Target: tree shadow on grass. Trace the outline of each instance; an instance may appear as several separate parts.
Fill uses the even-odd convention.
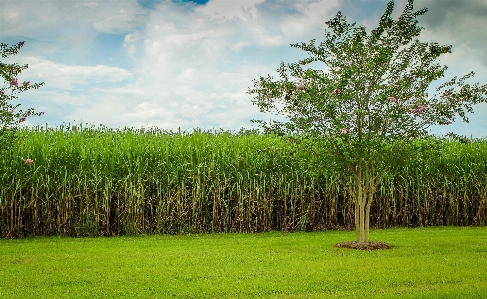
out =
[[[392,249],[393,247],[387,243],[376,241],[365,242],[359,243],[355,241],[348,241],[340,243],[339,243],[335,245],[335,247],[342,248],[347,248],[359,250],[365,250],[370,251],[374,250],[387,249]]]

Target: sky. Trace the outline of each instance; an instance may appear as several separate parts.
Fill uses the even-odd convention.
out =
[[[48,125],[53,127],[65,124],[86,123],[97,126],[145,128],[156,127],[167,130],[218,129],[237,131],[241,128],[256,128],[251,119],[267,120],[273,116],[261,113],[247,92],[253,85],[252,80],[269,75],[278,78],[276,70],[281,62],[295,62],[306,57],[306,53],[289,45],[316,39],[318,43],[324,40],[326,22],[340,12],[350,21],[363,25],[369,30],[375,28],[386,7],[387,0],[105,0],[65,1],[61,0],[0,0],[0,42],[11,44],[26,41],[19,54],[4,62],[26,63],[30,67],[19,76],[19,81],[46,82],[39,90],[31,90],[20,94],[18,99],[24,109],[31,107],[46,114],[29,118],[25,125]],[[421,41],[452,45],[452,53],[441,57],[440,64],[449,66],[445,76],[431,86],[430,95],[436,86],[456,76],[460,77],[474,70],[475,76],[467,83],[487,84],[487,29],[487,2],[483,0],[415,0],[414,10],[426,7],[430,10],[418,18],[420,26],[425,27],[420,37]],[[432,127],[430,133],[437,134],[454,133],[475,138],[487,136],[487,103],[474,106],[474,114],[469,114],[470,123],[465,123],[458,117],[452,125]],[[396,0],[393,17],[398,17],[406,5],[407,0]]]

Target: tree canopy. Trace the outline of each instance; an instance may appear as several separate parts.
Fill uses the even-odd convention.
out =
[[[249,89],[249,94],[254,95],[253,103],[263,111],[286,116],[287,122],[256,120],[266,131],[294,132],[326,138],[330,141],[330,152],[337,158],[335,163],[351,176],[354,193],[353,201],[356,207],[357,242],[368,242],[369,213],[374,193],[388,167],[404,158],[403,145],[413,139],[428,135],[428,128],[433,125],[449,125],[458,117],[467,122],[466,112],[473,112],[473,105],[486,101],[487,85],[465,84],[466,80],[475,74],[472,72],[460,78],[455,77],[441,84],[432,96],[428,95],[427,90],[432,82],[443,78],[447,67],[436,62],[440,56],[452,54],[452,45],[440,45],[435,42],[421,42],[418,38],[423,28],[418,26],[417,17],[427,13],[427,7],[417,11],[412,10],[414,0],[410,0],[397,20],[391,18],[395,1],[390,1],[376,28],[368,34],[365,27],[349,23],[340,12],[332,19],[326,23],[330,30],[325,30],[325,40],[317,45],[315,38],[308,43],[298,43],[290,45],[308,53],[309,57],[297,62],[280,65],[278,72],[280,79],[276,80],[270,76],[254,80],[254,88]],[[317,61],[326,64],[326,70],[312,69],[307,65]]]

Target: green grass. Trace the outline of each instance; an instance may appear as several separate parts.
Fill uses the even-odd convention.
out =
[[[487,298],[487,227],[429,227],[431,228],[371,230],[372,239],[386,242],[393,245],[394,249],[368,252],[334,248],[334,244],[355,238],[354,232],[335,231],[304,233],[214,234],[195,235],[80,238],[41,237],[11,240],[0,240],[0,298]]]

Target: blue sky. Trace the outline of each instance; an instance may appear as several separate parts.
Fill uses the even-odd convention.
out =
[[[289,47],[291,43],[323,40],[326,21],[340,11],[348,19],[371,29],[375,27],[387,4],[388,0],[194,0],[103,0],[70,1],[52,0],[1,0],[0,5],[0,42],[13,44],[25,40],[25,46],[11,61],[29,64],[29,69],[21,74],[18,81],[45,82],[45,86],[38,90],[21,94],[19,99],[23,108],[33,107],[46,113],[41,117],[29,118],[27,125],[58,125],[79,122],[112,127],[158,127],[163,129],[186,130],[192,128],[238,130],[242,127],[252,128],[251,119],[267,119],[271,116],[260,113],[258,107],[251,105],[252,97],[245,92],[253,85],[252,80],[268,74],[275,76],[280,62],[293,62],[305,57],[303,51]],[[415,10],[429,7],[429,12],[420,18],[420,25],[426,28],[419,39],[453,45],[453,53],[441,59],[441,63],[449,67],[445,77],[431,87],[474,70],[476,74],[471,83],[487,84],[487,31],[480,28],[487,28],[487,3],[483,0],[415,0]],[[431,132],[442,134],[451,131],[458,134],[476,137],[487,136],[487,104],[475,106],[468,125],[457,119],[452,125],[434,127]],[[398,16],[406,5],[406,0],[395,1],[394,16]]]

